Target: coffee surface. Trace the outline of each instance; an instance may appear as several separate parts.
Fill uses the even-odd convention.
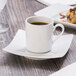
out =
[[[43,22],[33,22],[30,24],[37,25],[47,25],[49,23]]]

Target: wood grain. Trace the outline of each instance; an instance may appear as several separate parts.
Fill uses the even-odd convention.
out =
[[[36,61],[27,59],[23,57],[18,56],[4,52],[2,49],[4,47],[8,45],[11,41],[15,35],[18,29],[25,29],[25,19],[30,16],[35,15],[33,14],[36,10],[37,11],[45,7],[47,7],[42,4],[41,4],[35,0],[8,0],[8,1],[5,7],[1,13],[0,16],[0,22],[5,23],[7,23],[8,24],[10,28],[8,32],[3,34],[2,34],[5,40],[6,41],[0,42],[0,76],[48,76],[48,75],[53,73],[62,68],[76,61],[76,29],[73,29],[65,28],[65,33],[63,34],[74,34],[74,37],[71,45],[69,49],[67,54],[62,58],[57,59],[53,59],[41,61]],[[56,33],[57,34],[61,31],[59,30],[57,30]]]

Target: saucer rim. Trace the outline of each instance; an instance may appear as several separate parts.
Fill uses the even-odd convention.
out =
[[[44,58],[46,57],[41,58],[39,57],[35,57],[31,56],[33,57],[29,56],[31,57],[27,56],[24,56],[20,54],[21,55],[14,53],[16,52],[13,53],[4,49],[3,48],[4,52],[9,53],[15,55],[24,57],[28,59],[35,60],[44,60],[55,59],[60,58],[65,56],[68,51],[63,55],[58,57],[50,57]]]
[[[62,55],[58,57],[54,56],[56,57],[48,57],[44,58],[46,57],[43,57],[39,58],[41,57],[29,56],[31,57],[27,56],[22,55],[24,54],[20,55],[22,54],[17,54],[16,52],[12,53],[12,51],[8,51],[8,49],[6,47],[10,45],[11,43],[10,44],[8,45],[4,48],[3,49],[4,51],[15,55],[22,56],[29,59],[36,60],[42,60],[53,59],[60,58],[64,56],[68,51],[69,50],[65,51],[67,52]],[[73,38],[73,34],[68,34],[72,36],[72,40]],[[20,31],[26,32],[23,30],[17,30]],[[70,46],[72,41],[71,39]],[[12,42],[14,40],[10,41]],[[18,33],[18,32],[17,31],[17,33]],[[16,36],[16,35],[15,34],[15,36]],[[64,35],[63,34],[63,36],[64,36]],[[69,48],[68,47],[68,49],[69,49]],[[16,49],[16,51],[17,51],[17,50]]]

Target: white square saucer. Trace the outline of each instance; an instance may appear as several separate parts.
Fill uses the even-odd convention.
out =
[[[73,35],[72,34],[66,35],[61,36],[57,41],[53,44],[52,49],[50,52],[42,54],[38,54],[29,52],[26,48],[26,35],[24,34],[26,34],[24,30],[18,30],[18,31],[15,36],[11,43],[7,46],[8,47],[3,48],[3,50],[9,53],[21,56],[23,56],[30,59],[37,60],[43,60],[57,58],[63,57],[67,52],[69,48],[73,38]],[[55,39],[55,36],[54,37]]]

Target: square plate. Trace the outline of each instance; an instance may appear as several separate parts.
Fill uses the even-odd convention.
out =
[[[48,6],[52,4],[60,3],[61,4],[65,4],[72,5],[76,3],[76,0],[36,0]]]
[[[73,38],[73,35],[72,34],[68,35],[64,35],[62,36],[53,44],[52,49],[52,50],[47,53],[39,54],[33,53],[28,51],[26,45],[26,34],[24,30],[18,30],[18,31],[15,36],[11,43],[7,46],[8,47],[3,48],[3,50],[9,53],[21,56],[23,56],[30,59],[37,60],[43,60],[57,58],[63,57],[67,52],[69,48]],[[55,36],[54,37],[55,39]]]
[[[72,28],[76,29],[76,24],[73,24],[66,21],[66,22],[61,21],[60,18],[59,13],[63,13],[64,15],[70,8],[74,8],[71,6],[59,4],[54,4],[56,5],[52,5],[43,9],[40,10],[34,13],[36,16],[43,16],[48,17],[54,20],[56,24],[57,23],[61,23],[66,27]]]

